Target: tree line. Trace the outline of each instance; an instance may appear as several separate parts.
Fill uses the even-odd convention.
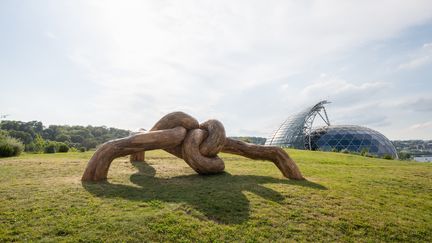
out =
[[[58,125],[50,125],[46,128],[41,121],[33,121],[27,122],[6,120],[0,122],[0,135],[18,140],[22,142],[24,146],[24,150],[27,152],[66,152],[70,149],[84,151],[94,148],[98,145],[103,143],[109,140],[124,137],[129,135],[131,131],[103,126],[80,126]]]
[[[251,143],[259,145],[264,145],[266,141],[266,138],[261,137],[245,136],[239,136],[235,137],[229,137],[231,138],[239,140],[244,142]]]

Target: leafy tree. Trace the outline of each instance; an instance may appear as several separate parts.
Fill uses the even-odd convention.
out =
[[[72,135],[71,137],[71,141],[74,143],[82,143],[84,139],[82,136],[78,135]]]
[[[86,138],[88,139],[84,139],[84,141],[82,143],[86,149],[87,150],[92,149],[90,148],[95,148],[98,144],[99,143],[95,140],[97,139],[91,138]]]
[[[9,132],[8,132],[10,136],[18,139],[24,143],[24,144],[28,144],[32,142],[33,138],[31,134],[27,132],[21,131],[10,130]]]
[[[95,127],[93,126],[69,126],[51,125],[46,128],[41,122],[37,121],[24,122],[18,121],[0,121],[0,129],[1,133],[4,133],[4,136],[9,135],[22,141],[25,145],[25,150],[29,152],[44,152],[45,146],[47,145],[47,141],[53,141],[65,143],[70,148],[72,147],[77,149],[83,147],[87,149],[95,148],[99,144],[101,144],[109,140],[127,136],[129,135],[129,131],[115,128],[108,128],[104,126]]]
[[[31,121],[27,123],[31,128],[32,126],[33,131],[36,133],[40,134],[42,133],[44,128],[43,129],[43,125],[42,122],[38,121]]]
[[[40,134],[37,134],[33,142],[34,146],[34,152],[38,152],[37,153],[43,152],[47,142],[44,140]]]
[[[56,127],[50,126],[50,127],[44,130],[43,129],[42,137],[47,140],[55,140],[56,137],[59,133]]]
[[[4,130],[0,130],[0,139],[5,137],[8,136],[8,132]]]
[[[69,142],[71,141],[71,137],[68,135],[61,133],[63,134],[59,134],[56,138],[55,141],[62,142]]]

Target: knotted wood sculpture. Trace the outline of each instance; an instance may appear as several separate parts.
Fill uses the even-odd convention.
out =
[[[158,121],[149,132],[134,134],[128,137],[109,141],[100,146],[89,161],[84,173],[82,177],[82,181],[98,181],[106,179],[111,162],[116,158],[149,150],[162,149],[184,160],[193,169],[200,174],[212,174],[224,171],[224,161],[216,154],[223,152],[240,155],[251,159],[272,161],[279,169],[285,177],[298,180],[304,179],[300,171],[295,163],[283,149],[273,146],[263,146],[251,144],[229,138],[226,138],[224,127],[218,120],[208,120],[200,125],[196,119],[185,113],[181,112],[174,112],[165,116]]]

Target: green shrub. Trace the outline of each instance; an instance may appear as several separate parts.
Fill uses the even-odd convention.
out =
[[[393,157],[391,155],[387,154],[386,153],[383,157],[384,158],[382,159],[393,160]]]
[[[44,149],[44,152],[47,153],[56,153],[58,149],[57,148],[57,144],[55,142],[49,141],[51,142],[48,142]]]
[[[19,156],[22,152],[24,150],[24,146],[22,142],[17,139],[8,136],[0,138],[0,157],[4,157]]]
[[[28,152],[35,152],[36,148],[35,144],[32,142],[33,143],[26,144],[25,147],[25,151]]]
[[[365,148],[362,148],[360,152],[361,155],[364,156],[368,157],[367,154],[368,156],[369,149]]]
[[[349,151],[349,154],[356,155],[360,155],[360,153],[356,151]]]
[[[69,147],[64,143],[58,143],[58,152],[64,153],[69,151]]]
[[[84,147],[82,147],[80,148],[79,149],[80,152],[85,152],[86,150],[86,148]]]
[[[399,152],[398,155],[399,159],[402,160],[410,160],[411,158],[411,154],[406,152]]]
[[[14,150],[11,144],[7,143],[3,140],[4,141],[0,141],[0,157],[9,157],[13,156]]]
[[[346,149],[343,149],[339,152],[343,153],[348,154],[350,151]]]
[[[377,156],[373,154],[367,153],[364,155],[363,156],[371,158],[376,158]]]

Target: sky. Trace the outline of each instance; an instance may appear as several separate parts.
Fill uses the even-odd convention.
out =
[[[290,115],[325,99],[333,102],[326,107],[332,124],[352,124],[366,126],[379,131],[391,139],[432,139],[432,1],[413,0],[317,1],[313,0],[297,1],[254,0],[236,1],[187,1],[123,1],[1,0],[0,8],[0,114],[10,114],[6,119],[27,121],[38,120],[45,124],[98,125],[134,130],[141,128],[149,129],[162,116],[173,111],[185,111],[201,121],[213,118],[222,121],[229,136],[267,136]]]

